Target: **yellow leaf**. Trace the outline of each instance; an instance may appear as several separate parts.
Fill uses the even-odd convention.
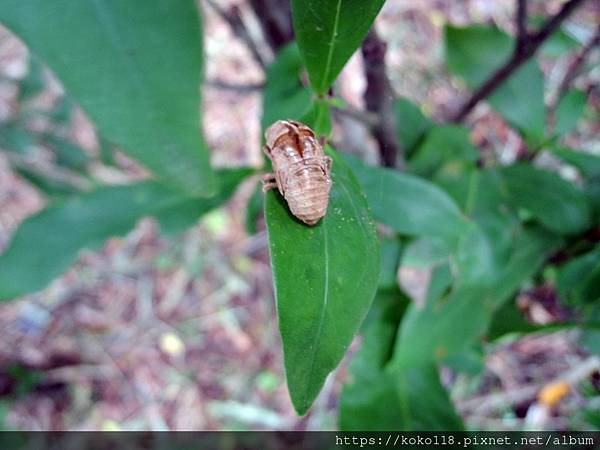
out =
[[[548,384],[541,389],[538,395],[538,401],[543,404],[549,407],[552,407],[559,403],[570,391],[570,385],[563,381]]]

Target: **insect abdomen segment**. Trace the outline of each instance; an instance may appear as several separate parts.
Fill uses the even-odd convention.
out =
[[[274,174],[268,174],[263,178],[264,184],[263,191],[277,187],[288,203],[291,212],[299,219],[309,225],[314,225],[326,214],[331,184],[330,174],[331,158],[325,155],[322,146],[315,137],[314,132],[306,125],[293,121],[278,121],[267,129],[265,134],[266,140],[265,152],[272,162]]]

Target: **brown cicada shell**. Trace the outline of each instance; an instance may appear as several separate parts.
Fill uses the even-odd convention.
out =
[[[323,146],[316,138],[314,132],[307,126],[299,122],[288,120],[281,120],[270,126],[265,133],[266,143],[264,150],[272,162],[274,173],[266,174],[263,178],[263,192],[276,187],[286,200],[293,215],[308,225],[314,225],[326,214],[329,197],[329,192],[332,184],[330,175],[332,159],[324,154]]]

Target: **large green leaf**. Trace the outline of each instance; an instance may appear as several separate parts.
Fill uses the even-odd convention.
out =
[[[586,177],[592,179],[600,180],[600,156],[572,149],[559,147],[552,147],[550,150],[558,157],[568,164],[569,164],[575,167]]]
[[[557,58],[573,50],[582,44],[581,43],[572,32],[569,28],[567,22],[567,26],[563,25],[551,34],[542,45],[539,52],[546,57]],[[544,15],[531,15],[529,18],[529,26],[535,29],[539,29],[543,26],[547,19]]]
[[[419,107],[406,98],[401,97],[394,100],[394,108],[396,120],[396,126],[400,143],[408,156],[410,156],[427,132],[433,126],[433,122],[427,117],[423,113]]]
[[[474,283],[468,275],[466,280],[459,278],[452,291],[444,297],[428,295],[428,302],[424,307],[410,306],[405,314],[396,346],[393,364],[400,368],[408,366],[418,366],[432,359],[443,360],[463,353],[475,340],[484,334],[490,322],[493,312],[503,304],[525,280],[536,272],[549,254],[556,248],[558,240],[540,227],[520,232],[513,244],[513,250],[507,264],[495,273],[493,280],[486,280],[486,284]],[[471,263],[475,265],[480,263],[474,258]],[[456,323],[461,324],[458,332]],[[474,273],[473,269],[467,273]]]
[[[570,300],[571,305],[581,306],[582,304],[589,303],[600,299],[600,246],[591,251],[571,260],[559,269],[557,279],[557,289],[559,293],[564,300]]]
[[[386,237],[382,237],[380,240],[380,250],[381,258],[379,284],[379,289],[392,289],[398,287],[397,273],[402,247],[401,243],[398,238]]]
[[[540,330],[540,326],[532,323],[527,320],[519,309],[515,301],[511,302],[508,302],[501,306],[494,314],[487,333],[487,337],[491,342],[508,334],[523,334],[535,332]]]
[[[465,427],[459,415],[455,410],[448,393],[440,381],[437,365],[431,361],[418,365],[401,367],[397,366],[390,366],[386,371],[395,382],[396,393],[400,399],[401,408],[400,425],[402,430],[411,431],[463,431]]]
[[[415,153],[409,162],[408,167],[409,171],[423,177],[429,178],[444,165],[450,166],[445,169],[455,171],[459,166],[473,166],[477,160],[479,153],[477,149],[469,140],[469,130],[465,128],[457,126],[447,125],[432,128],[427,134],[424,141],[417,149]]]
[[[154,215],[160,226],[160,230],[163,235],[170,235],[184,231],[191,226],[195,224],[202,215],[224,203],[233,193],[241,181],[251,173],[251,169],[244,168],[230,169],[216,171],[220,189],[216,196],[205,199],[183,197],[181,202],[170,207],[157,211]]]
[[[554,134],[558,136],[562,136],[573,130],[584,113],[587,102],[587,96],[585,92],[576,89],[572,89],[563,96],[558,103],[555,112],[555,122]]]
[[[280,330],[283,344],[287,382],[292,401],[299,415],[306,413],[320,390],[327,376],[339,363],[368,310],[376,290],[379,276],[379,244],[367,204],[358,184],[341,158],[332,152],[334,158],[332,175],[333,183],[327,215],[316,225],[311,227],[300,222],[291,215],[282,197],[274,191],[268,192],[265,211]]]
[[[345,155],[346,160],[352,168],[365,192],[372,211],[377,220],[391,227],[399,233],[416,236],[429,235],[442,237],[455,242],[458,238],[469,226],[468,220],[461,214],[459,209],[451,198],[443,191],[436,186],[420,178],[393,170],[378,167],[366,166],[357,158]]]
[[[587,321],[590,326],[586,327],[583,329],[578,342],[589,352],[598,356],[600,356],[600,304],[595,303],[587,314],[588,316]]]
[[[514,47],[514,39],[495,27],[473,25],[466,27],[447,26],[445,30],[446,59],[449,70],[466,81],[470,88],[476,89],[509,58]],[[512,125],[523,133],[531,144],[539,145],[544,138],[545,114],[543,91],[543,75],[535,60],[531,60],[516,71],[488,98],[489,103]]]
[[[348,60],[359,46],[367,34],[375,18],[386,0],[292,0],[292,11],[295,35],[308,71],[312,86],[317,93],[325,93],[336,78]]]
[[[311,91],[302,85],[301,78],[302,62],[297,45],[292,43],[282,49],[267,70],[265,86],[263,96],[263,111],[261,123],[261,128],[264,130],[277,120],[284,119],[300,120],[308,112],[311,105]]]
[[[580,232],[586,229],[590,224],[590,208],[584,193],[556,174],[536,168],[529,164],[518,164],[501,169],[501,172],[505,187],[510,195],[512,203],[516,206],[528,210],[548,229],[558,233],[569,234]]]
[[[498,267],[504,266],[511,250],[514,236],[520,225],[516,213],[510,206],[508,195],[504,191],[502,181],[498,172],[494,170],[482,170],[472,167],[454,168],[448,167],[440,171],[435,178],[436,183],[441,186],[454,198],[466,215],[472,218],[478,225],[468,232],[478,239],[474,241],[467,233],[462,237],[459,257],[463,258],[471,252],[471,257],[477,255],[483,256],[486,249],[491,251],[486,261]],[[496,270],[488,267],[492,272]]]
[[[395,290],[388,294],[378,294],[373,306],[374,313],[369,315],[371,320],[367,329],[364,334],[364,339],[360,350],[353,358],[350,367],[350,374],[341,394],[339,411],[340,417],[340,429],[345,430],[362,430],[366,431],[385,430],[397,430],[401,422],[400,417],[401,405],[395,391],[393,380],[390,375],[384,372],[384,368],[392,353],[397,330],[400,322],[402,310],[401,294]],[[382,304],[381,308],[376,308],[378,302]]]
[[[202,70],[201,28],[198,10],[193,0],[151,0],[142,4],[135,0],[53,0],[0,0],[0,21],[18,35],[36,55],[46,62],[99,128],[103,135],[139,161],[170,185],[193,195],[209,195],[215,192],[215,179],[209,165],[208,152],[200,133],[199,92]]]
[[[166,188],[160,183],[149,181],[127,186],[105,187],[86,194],[53,204],[24,222],[17,230],[8,248],[0,257],[0,299],[6,300],[41,289],[70,266],[76,259],[81,249],[96,249],[107,239],[112,236],[122,235],[130,230],[142,216],[156,216],[162,224],[172,231],[174,227],[179,229],[182,219],[189,225],[202,214],[222,203],[231,193],[239,181],[248,173],[247,168],[223,173],[223,187],[220,194],[209,199],[182,197],[179,193]]]
[[[433,362],[416,367],[408,367],[400,372],[391,372],[385,368],[393,351],[394,342],[399,324],[403,305],[400,300],[400,293],[389,299],[385,306],[374,319],[365,333],[364,341],[360,350],[354,357],[350,366],[349,379],[342,392],[340,399],[340,428],[345,431],[448,430],[461,430],[465,427],[455,411],[445,390],[440,383],[437,367]],[[402,390],[397,389],[398,379],[402,380]]]

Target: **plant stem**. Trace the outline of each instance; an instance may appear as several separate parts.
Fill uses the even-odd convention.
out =
[[[488,97],[514,73],[518,69],[533,56],[545,41],[562,23],[576,8],[587,0],[571,0],[564,4],[559,12],[546,21],[539,31],[532,33],[526,33],[518,39],[511,57],[478,88],[461,108],[452,120],[453,122],[458,123],[463,121],[480,101]],[[524,12],[522,4],[526,2],[519,0],[519,4],[517,10],[517,15],[518,29],[523,32],[521,26]]]
[[[395,97],[387,75],[385,62],[386,44],[378,36],[373,27],[362,44],[362,52],[364,63],[364,68],[367,84],[364,96],[367,111],[371,112],[377,118],[377,122],[371,126],[371,131],[378,144],[381,163],[387,167],[395,167],[403,170],[405,166],[404,156],[397,136],[393,103]]]

